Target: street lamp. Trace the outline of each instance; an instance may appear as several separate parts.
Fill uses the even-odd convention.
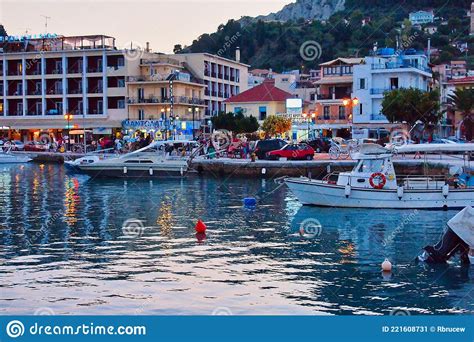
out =
[[[69,113],[68,113],[64,115],[64,116],[67,121],[68,138],[67,141],[67,150],[70,150],[70,122],[72,121],[73,117],[73,115]]]
[[[193,140],[195,140],[195,113],[199,113],[199,108],[197,107],[189,107],[188,110],[189,113],[192,113],[192,132]]]
[[[352,108],[357,106],[359,103],[359,99],[357,98],[352,98],[354,99],[348,98],[350,99],[345,98],[347,99],[343,99],[343,103],[344,107],[348,108]],[[348,113],[348,119],[351,120],[352,120],[352,113],[354,111],[350,111],[352,112]],[[351,126],[352,128],[352,125]]]

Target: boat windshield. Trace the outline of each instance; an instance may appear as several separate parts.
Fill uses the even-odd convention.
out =
[[[366,160],[361,160],[357,166],[355,167],[354,171],[360,173],[371,173],[382,172],[384,169],[384,159],[364,159]]]

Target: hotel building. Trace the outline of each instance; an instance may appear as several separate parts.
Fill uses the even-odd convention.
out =
[[[47,34],[42,36],[2,37],[0,55],[0,125],[14,133],[15,139],[32,140],[34,136],[44,131],[52,134],[59,133],[68,128],[83,128],[92,129],[95,133],[111,134],[113,128],[120,128],[123,120],[127,119],[126,96],[126,79],[128,75],[139,75],[140,58],[136,58],[144,51],[118,50],[115,45],[115,38],[103,35],[75,36],[60,36]],[[72,118],[66,123],[65,113],[72,114]]]
[[[124,123],[124,128],[129,130],[140,129],[154,132],[159,139],[167,130],[171,134],[183,134],[190,137],[199,130],[206,108],[206,104],[203,98],[205,86],[202,81],[194,78],[178,59],[156,54],[140,60],[140,76],[127,76],[127,85],[128,119]]]
[[[358,105],[354,108],[353,121],[353,136],[357,138],[380,138],[388,134],[395,129],[401,128],[401,124],[393,124],[388,122],[382,112],[382,102],[384,97],[384,93],[393,90],[403,88],[415,88],[424,91],[429,91],[432,78],[432,73],[428,66],[428,60],[426,55],[409,50],[395,54],[395,50],[390,48],[385,48],[377,51],[375,56],[365,57],[364,63],[354,66],[354,85],[353,96],[358,99]]]
[[[203,98],[206,106],[205,116],[209,117],[217,114],[225,109],[224,101],[248,89],[248,71],[249,65],[240,62],[240,49],[236,50],[236,61],[207,53],[189,53],[169,55],[169,57],[179,60],[195,78],[201,80],[206,87]]]
[[[354,67],[362,62],[363,58],[338,58],[334,60],[320,64],[321,70],[320,72],[321,78],[315,82],[317,88],[316,92],[315,105],[316,118],[315,121],[315,129],[321,132],[323,136],[335,137],[338,136],[346,138],[350,137],[352,124],[352,115],[353,110],[352,106],[347,105],[347,101],[353,98],[353,73]]]

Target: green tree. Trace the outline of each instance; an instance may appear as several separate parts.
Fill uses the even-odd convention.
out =
[[[292,124],[291,119],[273,115],[271,115],[266,118],[263,123],[262,126],[263,131],[269,136],[283,135],[285,133],[291,130]]]
[[[243,133],[252,133],[258,130],[259,126],[258,122],[255,117],[251,116],[247,117],[241,112],[235,114],[230,112],[229,113],[221,112],[216,116],[212,117],[211,121],[215,129],[224,129],[232,132],[236,134]]]
[[[176,44],[175,46],[174,44],[173,52],[174,54],[178,54],[182,52],[183,49],[181,44]]]
[[[466,134],[466,139],[469,141],[473,139],[474,127],[474,88],[459,88],[454,91],[454,93],[448,97],[452,102],[454,106],[454,109],[460,112],[463,118],[463,123],[465,128]]]
[[[0,36],[6,36],[8,35],[3,25],[0,24]]]
[[[419,89],[411,88],[407,89],[403,88],[390,91],[385,93],[382,103],[382,113],[386,116],[388,121],[392,123],[397,122],[401,123],[405,122],[412,127],[419,121],[423,123],[427,129],[431,129],[438,124],[442,114],[439,110],[439,93],[435,91],[431,92],[425,92]]]

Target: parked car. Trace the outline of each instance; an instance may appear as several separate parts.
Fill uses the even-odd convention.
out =
[[[48,150],[48,145],[46,144],[34,141],[30,141],[30,142],[25,143],[24,147],[24,151],[37,152],[44,152]]]
[[[314,157],[315,151],[312,147],[305,143],[301,143],[299,144],[287,144],[282,148],[278,150],[271,151],[267,153],[267,159],[273,159],[286,158],[289,160],[312,160]]]
[[[4,143],[4,147],[11,147],[12,150],[16,151],[20,151],[24,150],[24,143],[20,141],[16,140],[12,140]]]
[[[255,148],[253,152],[255,153],[259,160],[260,159],[265,159],[268,152],[281,149],[283,147],[288,144],[287,142],[281,139],[268,139],[266,140],[260,140],[256,142]]]
[[[307,141],[303,141],[303,143],[307,143],[310,146],[318,153],[328,153],[331,146],[331,139],[329,138],[318,138],[311,140]]]

